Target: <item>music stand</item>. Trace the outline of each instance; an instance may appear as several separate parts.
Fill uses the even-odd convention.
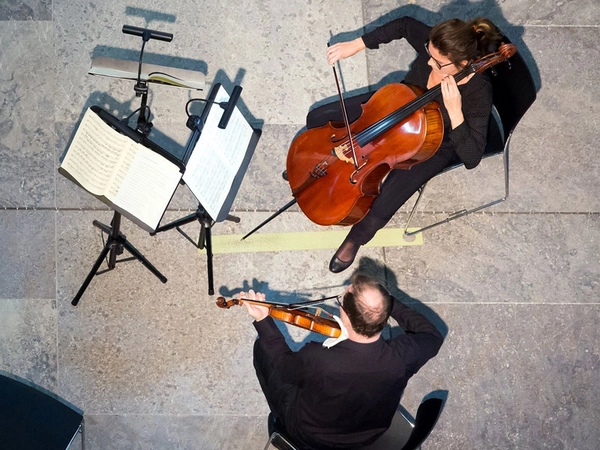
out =
[[[196,212],[163,226],[159,226],[151,235],[175,228],[190,242],[200,250],[206,249],[207,263],[208,291],[209,295],[214,295],[213,263],[211,228],[217,222],[226,220],[239,223],[240,219],[229,214],[229,212],[259,139],[262,131],[250,127],[236,105],[242,90],[240,86],[235,87],[230,97],[220,84],[216,83],[211,90],[201,115],[197,116],[191,115],[186,124],[193,132],[188,143],[183,160],[186,165],[186,169],[182,183],[187,184],[199,201]],[[217,163],[215,153],[223,153],[227,158],[236,161],[231,167],[225,170],[225,177],[214,177],[215,167]],[[201,226],[197,243],[179,227],[197,220]],[[206,161],[214,162],[212,170],[201,161],[202,157]],[[206,192],[218,192],[221,197]],[[216,103],[222,108],[211,108]],[[209,171],[213,177],[207,181]],[[221,194],[227,192],[225,199]],[[212,152],[209,156],[206,151]]]
[[[130,128],[126,120],[121,121],[97,106],[92,106],[90,109],[112,128],[131,139],[167,159],[183,172],[186,167],[177,158],[151,141],[147,137],[151,131],[152,124],[149,120],[150,114],[147,104],[148,90],[147,80],[141,78],[143,53],[146,42],[151,39],[156,39],[169,42],[173,39],[173,34],[125,25],[122,30],[123,33],[142,37],[142,46],[138,65],[137,82],[134,87],[136,97],[141,97],[141,106],[139,112],[136,130]],[[108,235],[108,237],[103,249],[71,303],[76,306],[95,275],[99,275],[114,269],[117,262],[123,262],[137,259],[163,283],[167,283],[167,278],[158,271],[126,238],[120,231],[121,217],[124,215],[142,227],[149,230],[149,225],[139,220],[132,214],[100,196],[95,196],[115,209],[110,226],[106,225],[94,220],[92,224]],[[59,172],[77,184],[84,187],[66,171],[59,167]],[[117,256],[122,254],[125,248],[133,257],[117,260]],[[108,254],[107,269],[99,271],[100,266]],[[176,186],[170,196],[174,194]]]

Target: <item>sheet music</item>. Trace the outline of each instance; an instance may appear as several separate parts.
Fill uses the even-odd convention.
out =
[[[236,106],[225,129],[218,128],[218,124],[225,110],[218,105],[212,105],[198,141],[187,164],[183,179],[212,219],[216,219],[223,205],[232,186],[235,177],[241,166],[253,133],[253,129]],[[215,100],[217,102],[227,101],[230,97],[222,86],[218,90]]]
[[[145,224],[148,229],[155,230],[181,178],[181,174],[177,166],[162,156],[114,130],[89,108],[78,128],[59,170],[62,174],[67,174],[85,189],[103,201],[103,197]]]

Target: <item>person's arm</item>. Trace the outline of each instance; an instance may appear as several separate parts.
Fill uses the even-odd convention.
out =
[[[391,344],[397,347],[402,354],[408,371],[410,375],[416,373],[426,362],[437,354],[442,345],[444,338],[434,325],[424,316],[418,312],[407,306],[397,299],[393,298],[393,304],[391,315],[406,333],[392,340]]]
[[[424,53],[425,49],[424,45],[428,38],[431,27],[411,17],[405,16],[387,23],[363,35],[362,39],[368,49],[378,49],[380,44],[385,44],[395,40],[404,38],[418,53]]]
[[[462,98],[459,93],[460,114],[453,114],[446,104],[446,100],[444,96],[444,102],[451,121],[451,129],[447,136],[454,145],[456,153],[467,169],[471,169],[477,166],[481,160],[487,141],[488,126],[492,105],[492,89],[488,80],[479,75],[468,82],[472,86],[467,86],[463,93]],[[444,89],[444,81],[441,88]]]
[[[296,357],[296,353],[291,350],[287,344],[284,337],[276,325],[272,317],[269,316],[269,308],[265,306],[244,302],[243,304],[251,316],[255,319],[253,324],[258,333],[258,345],[262,346],[264,351],[269,355],[276,369],[281,376],[283,381],[294,384],[296,384],[302,379],[302,364],[301,359]],[[241,292],[239,297],[258,301],[265,301],[265,295],[261,293],[256,293],[251,290],[247,293]]]
[[[429,36],[430,27],[417,20],[410,17],[402,17],[379,27],[364,35],[351,41],[341,42],[328,47],[327,52],[327,59],[329,64],[333,64],[339,60],[352,56],[366,48],[373,49],[379,48],[379,45],[391,42],[393,40],[404,38],[420,53],[424,52],[424,44]]]

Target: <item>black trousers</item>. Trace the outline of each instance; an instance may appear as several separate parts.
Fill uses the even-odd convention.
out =
[[[281,423],[286,430],[286,422],[289,416],[288,411],[292,408],[296,393],[296,386],[285,383],[282,381],[278,373],[274,368],[271,358],[261,345],[260,338],[254,342],[253,363],[259,383],[267,401],[271,412],[277,421]]]
[[[349,239],[358,244],[363,245],[369,242],[374,236],[378,230],[384,227],[403,204],[426,182],[442,171],[456,159],[453,149],[443,144],[431,158],[408,169],[395,169],[389,173],[381,187],[381,193],[374,201],[370,210],[361,221],[353,225],[348,235]],[[321,127],[331,121],[343,121],[343,116],[339,102],[334,102],[313,109],[307,116],[307,128]],[[349,121],[352,122],[359,118],[362,112],[362,106],[374,93],[368,93],[345,99],[346,107]]]

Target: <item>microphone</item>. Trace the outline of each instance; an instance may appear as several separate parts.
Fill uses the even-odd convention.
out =
[[[232,114],[242,91],[242,87],[237,84],[234,88],[229,100],[225,105],[220,106],[225,109],[217,128],[225,129]]]
[[[173,34],[159,31],[142,28],[128,25],[124,25],[122,29],[123,33],[141,37],[145,39],[145,40],[154,39],[169,42],[171,42],[173,38]]]

